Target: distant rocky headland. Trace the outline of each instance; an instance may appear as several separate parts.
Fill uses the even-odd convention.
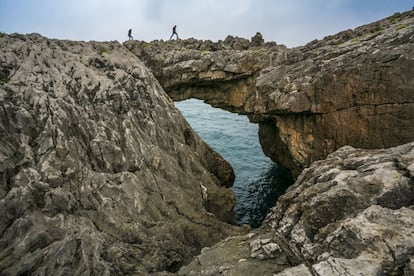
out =
[[[0,34],[0,275],[7,275],[396,275],[414,275],[414,11],[402,13],[292,49],[273,42],[265,42],[259,32],[250,40],[230,36],[219,42],[190,39],[169,41],[85,42],[48,39],[37,34]],[[234,180],[233,169],[222,157],[201,140],[174,105],[174,101],[193,97],[201,99],[215,106],[249,116],[251,121],[259,124],[259,135],[264,152],[276,162],[290,169],[297,176],[297,181],[278,201],[261,227],[255,230],[234,226],[234,194],[229,190]]]

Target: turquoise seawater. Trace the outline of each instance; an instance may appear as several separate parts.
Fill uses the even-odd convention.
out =
[[[293,182],[292,178],[287,170],[280,168],[267,157],[263,154],[258,137],[258,125],[249,122],[247,116],[239,115],[217,108],[212,107],[200,100],[194,99],[184,100],[186,101],[175,102],[176,107],[180,110],[197,134],[215,150],[223,156],[232,166],[236,175],[235,182],[232,188],[237,200],[234,210],[236,214],[238,224],[248,224],[255,228],[261,225],[269,209],[275,205],[277,199]]]

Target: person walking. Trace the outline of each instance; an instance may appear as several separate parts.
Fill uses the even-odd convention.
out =
[[[128,36],[129,40],[133,40],[132,31],[132,29],[129,29],[128,34]]]
[[[170,41],[172,39],[174,35],[176,35],[176,39],[179,39],[178,35],[176,31],[176,27],[177,27],[175,24],[172,30],[172,34],[170,38]]]

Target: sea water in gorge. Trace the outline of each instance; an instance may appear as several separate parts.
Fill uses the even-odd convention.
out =
[[[258,125],[249,122],[247,116],[239,115],[217,108],[212,107],[200,100],[194,99],[187,100],[174,103],[200,137],[225,158],[232,166],[236,175],[235,182],[232,188],[237,200],[234,210],[237,217],[237,224],[248,224],[254,227],[260,226],[266,215],[269,209],[275,205],[277,199],[293,181],[288,171],[279,167],[263,154],[258,136]]]

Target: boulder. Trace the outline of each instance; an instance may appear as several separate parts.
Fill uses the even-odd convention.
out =
[[[253,47],[258,47],[263,45],[264,44],[264,40],[262,34],[259,32],[257,32],[251,39],[250,45]]]

